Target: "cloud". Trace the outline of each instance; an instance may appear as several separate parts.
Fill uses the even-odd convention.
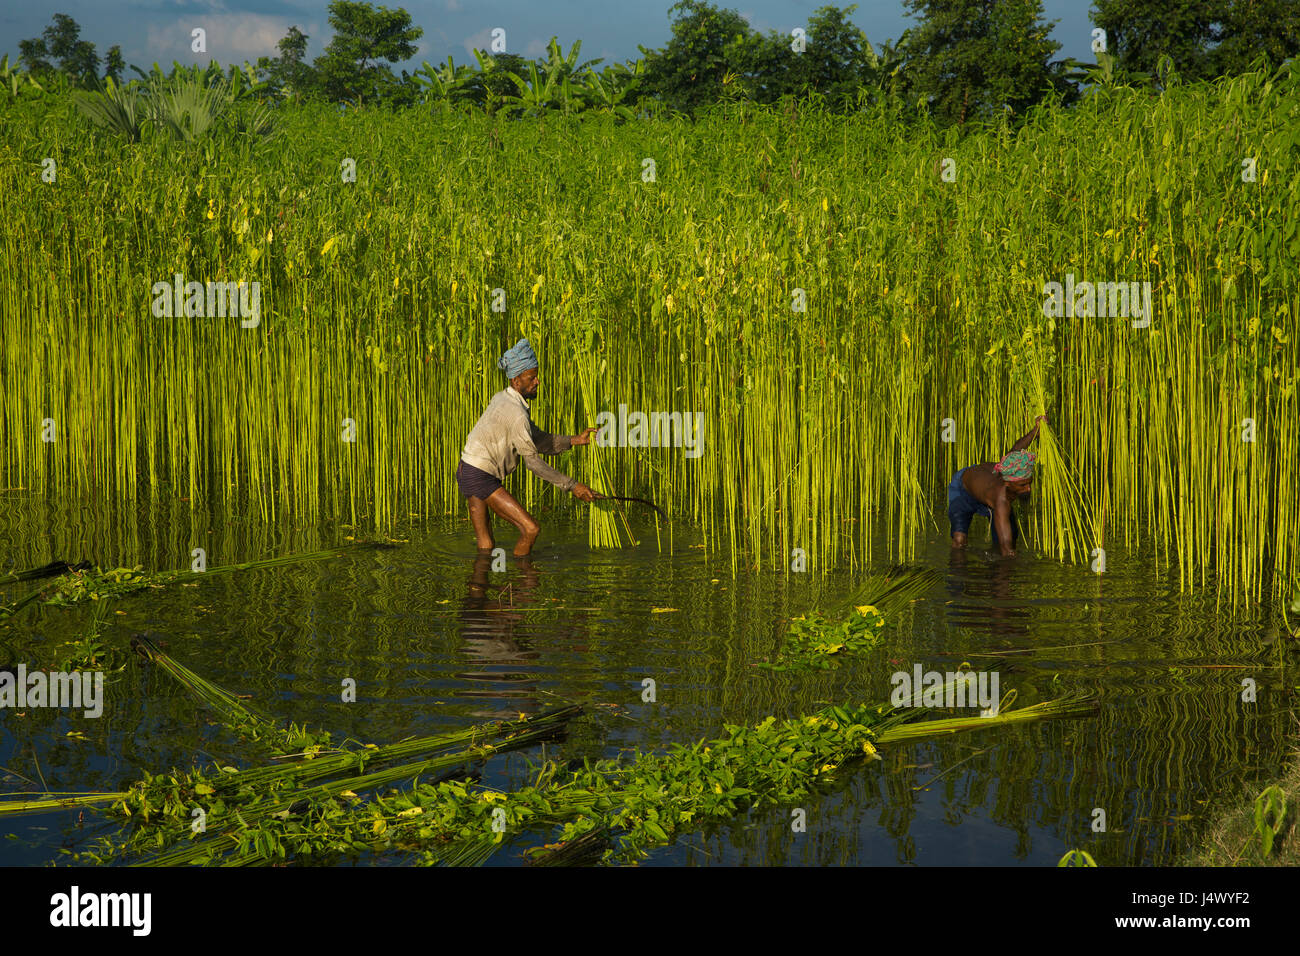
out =
[[[491,56],[492,31],[496,27],[486,27],[463,39],[462,45],[468,56],[472,59],[474,49],[487,51]],[[507,31],[507,51],[509,48],[509,35]]]
[[[518,46],[518,37],[522,30],[511,30],[506,28],[506,52],[520,55],[527,59],[533,59],[546,56],[548,50],[549,38],[545,40],[535,38],[529,41],[521,50]],[[464,38],[461,45],[472,60],[474,49],[484,50],[490,55],[494,55],[491,49],[493,39],[492,32],[497,26],[489,26]]]
[[[188,15],[218,15],[237,12],[270,16],[282,13],[288,15],[309,11],[318,12],[321,4],[315,0],[133,0],[127,5],[133,15],[140,15],[140,11],[149,11],[156,14]]]
[[[177,17],[167,24],[152,24],[146,29],[147,49],[160,61],[175,59],[182,61],[213,59],[225,63],[255,60],[260,56],[278,56],[276,44],[287,33],[292,21],[288,18],[258,14],[197,13],[191,17]],[[196,27],[206,30],[206,53],[195,53],[192,49],[192,32]],[[299,28],[315,38],[316,25],[298,23]]]

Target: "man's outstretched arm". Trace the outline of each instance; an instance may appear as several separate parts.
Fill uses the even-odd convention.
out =
[[[1036,419],[1032,429],[1012,446],[1011,451],[1022,451],[1028,448],[1029,444],[1037,437],[1039,429],[1039,422],[1047,419],[1045,415],[1039,415]]]
[[[572,440],[571,436],[555,435],[544,431],[530,421],[529,422],[531,440],[538,453],[549,455],[557,455],[571,448]]]

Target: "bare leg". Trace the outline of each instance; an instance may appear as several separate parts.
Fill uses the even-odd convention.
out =
[[[503,488],[498,488],[487,500],[487,504],[494,513],[515,525],[520,530],[520,537],[513,551],[514,556],[523,556],[528,554],[540,533],[540,525],[523,507],[520,503]]]
[[[956,549],[963,549],[966,543],[967,535],[961,532],[954,532],[952,535],[952,547]]]
[[[495,544],[491,529],[491,523],[487,504],[484,499],[471,495],[467,499],[471,522],[475,532],[478,550],[491,550]]]

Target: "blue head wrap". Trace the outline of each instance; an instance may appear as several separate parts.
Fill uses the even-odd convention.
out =
[[[514,347],[506,351],[497,363],[498,367],[504,370],[508,379],[512,379],[528,369],[537,368],[539,364],[536,355],[526,338],[521,338]]]

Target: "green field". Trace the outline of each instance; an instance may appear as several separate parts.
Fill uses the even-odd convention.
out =
[[[565,463],[594,487],[653,498],[738,566],[787,567],[800,547],[815,571],[911,556],[956,468],[997,456],[1045,410],[1051,419],[1031,533],[1047,552],[1086,566],[1109,541],[1150,546],[1181,588],[1207,584],[1231,601],[1278,595],[1297,570],[1297,384],[1300,234],[1300,67],[1268,79],[1261,73],[1149,94],[1122,88],[1097,90],[1076,109],[1037,108],[1022,127],[959,135],[883,109],[846,116],[734,104],[688,120],[550,116],[510,121],[488,116],[282,107],[276,136],[130,142],[94,131],[65,97],[12,100],[0,149],[0,487],[31,489],[52,501],[116,503],[167,495],[275,519],[332,517],[383,531],[402,517],[463,509],[452,475],[466,434],[502,380],[494,359],[523,334],[541,355],[542,388],[533,416],[544,427],[569,434],[622,404],[633,410],[703,413],[703,453],[595,446]],[[1044,315],[1045,283],[1151,283],[1151,316]],[[155,283],[258,282],[257,318],[155,314]],[[612,545],[627,537],[612,511],[591,509],[592,541]],[[517,487],[526,506],[564,498],[529,475]],[[890,554],[869,553],[880,530]]]

